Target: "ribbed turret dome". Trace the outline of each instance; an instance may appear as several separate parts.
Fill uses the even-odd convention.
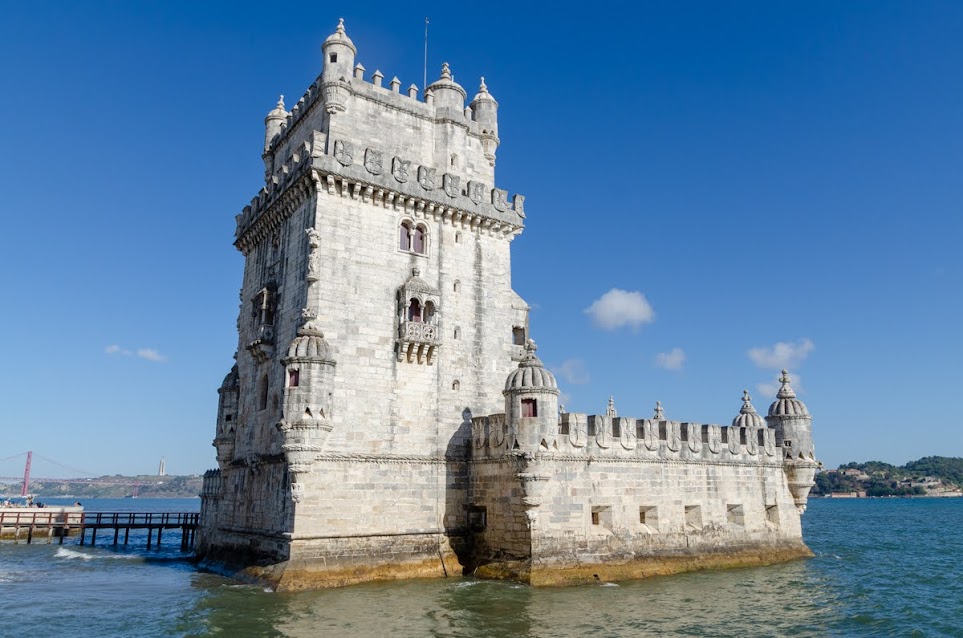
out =
[[[505,391],[548,390],[557,391],[558,386],[554,375],[544,367],[541,361],[535,354],[537,347],[534,341],[529,339],[526,345],[526,355],[519,364],[518,368],[510,373],[506,380]]]
[[[431,91],[435,97],[436,105],[443,106],[457,107],[459,110],[463,108],[464,101],[467,97],[467,93],[464,88],[454,81],[448,64],[446,61],[442,66],[442,70],[440,78],[432,83],[426,88],[426,92]],[[446,97],[446,91],[454,92],[455,96]]]
[[[289,345],[287,356],[288,359],[306,359],[318,361],[331,361],[331,356],[329,347],[320,330],[304,325],[298,331],[298,335]]]
[[[770,405],[768,416],[809,416],[808,410],[804,403],[796,398],[796,394],[789,384],[791,380],[788,376],[788,371],[783,369],[781,378],[779,379],[782,385],[777,394],[777,400]]]
[[[408,293],[415,292],[419,292],[436,295],[440,292],[420,277],[421,272],[419,268],[413,268],[411,277],[405,282],[404,287]]]
[[[280,95],[279,99],[274,109],[271,110],[266,117],[266,120],[285,120],[289,113],[285,110],[284,101],[284,96]]]
[[[222,383],[221,387],[222,389],[237,388],[239,385],[239,377],[238,366],[235,364],[230,371],[225,377]]]
[[[763,427],[766,425],[764,419],[756,411],[751,402],[751,397],[748,392],[748,390],[744,390],[742,400],[743,404],[739,414],[732,420],[732,426],[737,427]]]
[[[340,17],[336,31],[325,40],[322,46],[323,49],[332,44],[341,44],[347,46],[356,54],[356,47],[346,33],[344,27],[344,19]]]
[[[480,102],[493,102],[497,107],[497,102],[488,90],[484,77],[482,77],[480,83],[479,92],[474,97],[471,103],[473,107]]]

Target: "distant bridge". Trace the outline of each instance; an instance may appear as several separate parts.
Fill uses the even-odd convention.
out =
[[[89,485],[127,485],[133,487],[133,495],[136,496],[141,482],[124,477],[114,477],[98,476],[91,472],[71,467],[31,451],[27,451],[4,458],[0,458],[0,483],[21,485],[21,496],[28,496],[31,482],[44,483],[81,483]]]

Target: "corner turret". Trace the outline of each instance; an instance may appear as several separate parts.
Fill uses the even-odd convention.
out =
[[[273,139],[280,133],[282,125],[288,117],[288,113],[285,109],[284,102],[284,96],[280,95],[276,106],[267,115],[265,119],[265,136],[264,149],[265,153],[270,149]]]
[[[765,427],[766,424],[763,418],[756,411],[754,407],[751,403],[751,397],[748,390],[744,390],[742,400],[743,404],[738,415],[732,420],[732,427]]]
[[[766,421],[775,431],[776,445],[782,448],[784,468],[795,503],[800,513],[805,511],[809,491],[813,487],[815,472],[821,465],[815,458],[812,436],[812,418],[805,404],[797,398],[795,392],[791,387],[788,371],[784,369],[779,380],[781,384],[776,400],[771,404]]]
[[[356,51],[356,47],[346,33],[344,27],[344,21],[341,17],[335,32],[326,39],[322,45],[323,60],[322,87],[327,113],[333,113],[345,110],[350,80],[353,76]]]
[[[464,109],[464,103],[467,97],[466,91],[458,84],[453,79],[449,65],[446,61],[443,65],[440,78],[428,86],[426,90],[431,92],[433,96],[433,103],[436,108],[449,108],[461,114]]]
[[[495,164],[495,151],[499,145],[497,113],[498,103],[489,92],[484,78],[482,76],[478,93],[474,97],[470,105],[470,109],[473,121],[477,122],[481,128],[481,137],[485,156],[491,166]]]
[[[537,347],[534,341],[529,339],[526,344],[526,354],[517,368],[508,375],[503,393],[505,400],[505,412],[510,432],[514,434],[514,443],[509,449],[523,452],[534,453],[555,448],[558,431],[558,387],[554,375],[546,368],[535,354]]]
[[[238,368],[236,363],[225,377],[218,391],[219,396],[216,433],[213,443],[217,451],[216,457],[221,470],[232,461],[235,447],[235,425],[238,414],[240,386]]]

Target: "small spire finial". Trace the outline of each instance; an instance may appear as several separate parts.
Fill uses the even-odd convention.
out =
[[[336,32],[340,34],[345,34],[344,22],[344,18],[339,18],[339,22],[337,26]]]
[[[488,91],[484,76],[481,77],[481,78],[479,91],[485,93],[489,92]]]
[[[441,79],[446,80],[452,80],[452,75],[451,75],[449,63],[445,62],[442,64]]]
[[[796,396],[795,392],[790,385],[791,380],[786,369],[783,369],[781,377],[779,379],[781,386],[777,394],[777,398],[783,399],[784,398],[795,398]]]
[[[614,402],[614,397],[610,395],[606,411],[606,416],[612,417],[616,417],[617,413]]]
[[[653,419],[658,420],[664,420],[664,416],[663,409],[661,402],[657,400]]]
[[[782,370],[782,375],[779,381],[784,384],[787,384],[791,382],[791,380],[788,376],[788,372],[787,368]]]
[[[755,410],[751,403],[751,397],[748,390],[744,389],[742,399],[743,405],[740,411],[741,414],[755,414]]]
[[[282,111],[285,107],[284,102],[284,98],[283,94],[280,94],[279,97],[277,104],[277,108],[282,109]]]
[[[526,342],[525,348],[528,353],[534,353],[537,349],[537,345],[533,339],[529,338]]]

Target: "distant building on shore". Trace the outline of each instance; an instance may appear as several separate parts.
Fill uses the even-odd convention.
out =
[[[221,384],[215,438],[218,468],[205,474],[197,553],[202,559],[235,567],[284,589],[335,586],[370,580],[472,573],[540,585],[626,578],[719,566],[761,564],[812,555],[803,541],[800,521],[816,468],[809,413],[793,391],[787,373],[765,419],[754,411],[748,392],[730,426],[674,421],[658,406],[652,418],[619,417],[613,401],[600,416],[560,412],[557,380],[538,358],[529,325],[529,305],[512,290],[510,243],[525,228],[525,199],[495,186],[499,105],[482,79],[472,101],[447,64],[424,91],[363,67],[341,23],[322,46],[322,73],[288,111],[282,99],[265,119],[265,184],[237,217],[235,245],[244,257],[236,362]],[[532,149],[529,161],[554,162]],[[559,182],[571,179],[559,163]]]

